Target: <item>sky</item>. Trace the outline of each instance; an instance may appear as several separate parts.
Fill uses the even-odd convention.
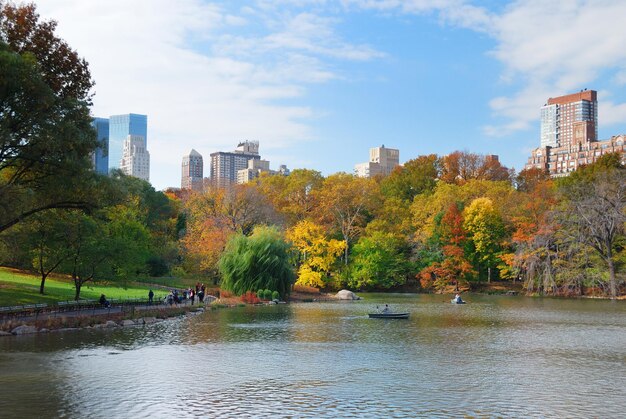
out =
[[[503,165],[521,171],[532,149],[539,146],[539,111],[549,98],[588,89],[598,90],[600,140],[626,132],[626,1],[602,0],[253,0],[243,1],[175,0],[35,0],[41,17],[58,21],[57,33],[88,61],[95,84],[92,114],[99,117],[128,113],[148,114],[148,149],[151,155],[150,181],[156,189],[180,186],[182,156],[194,149],[203,155],[205,177],[209,172],[209,153],[232,150],[243,140],[259,140],[261,157],[275,170],[280,165],[319,170],[324,176],[340,171],[352,173],[355,164],[369,160],[369,149],[382,145],[400,150],[400,163],[425,154],[445,155],[457,150],[498,155]]]

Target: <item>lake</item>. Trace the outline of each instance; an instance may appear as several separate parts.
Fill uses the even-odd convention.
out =
[[[0,416],[7,417],[129,418],[180,417],[292,417],[304,418],[335,417],[395,418],[434,417],[624,417],[626,408],[626,302],[497,296],[464,295],[470,304],[451,305],[448,296],[401,294],[362,294],[365,300],[354,302],[329,302],[221,309],[151,325],[109,330],[97,329],[0,338]],[[411,312],[409,320],[368,319],[367,314],[387,302],[394,310]]]

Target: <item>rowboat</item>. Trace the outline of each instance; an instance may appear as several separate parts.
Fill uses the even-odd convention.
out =
[[[451,302],[453,304],[466,304],[466,302],[464,301],[457,301],[454,299],[452,299]]]
[[[368,314],[369,318],[374,318],[393,319],[408,319],[409,315],[409,313],[370,313]]]

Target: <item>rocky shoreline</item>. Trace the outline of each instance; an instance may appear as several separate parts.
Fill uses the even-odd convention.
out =
[[[186,308],[162,309],[157,312],[145,313],[144,316],[133,319],[129,318],[110,318],[116,316],[109,316],[103,320],[100,316],[80,316],[68,318],[64,317],[56,318],[51,320],[37,321],[33,323],[22,320],[14,322],[10,320],[0,324],[0,337],[5,336],[15,336],[67,331],[97,329],[109,329],[123,327],[132,327],[148,325],[162,322],[169,319],[178,318],[182,316],[191,316],[200,314],[206,311],[204,307],[196,307],[194,308]]]

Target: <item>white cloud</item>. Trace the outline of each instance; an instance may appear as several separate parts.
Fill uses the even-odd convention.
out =
[[[324,58],[347,60],[369,60],[381,54],[366,46],[352,45],[335,35],[334,26],[339,22],[310,13],[290,14],[253,5],[234,11],[200,0],[134,0],[37,0],[38,10],[44,19],[55,19],[59,23],[57,33],[88,60],[95,82],[94,115],[101,116],[131,112],[148,114],[148,147],[151,153],[151,181],[158,188],[178,185],[180,181],[180,160],[193,147],[206,157],[215,150],[232,150],[241,139],[261,140],[261,153],[283,148],[313,137],[307,121],[315,117],[315,110],[305,106],[277,104],[276,100],[302,97],[309,83],[321,83],[341,76],[329,67]]]
[[[505,119],[502,123],[484,127],[484,131],[490,135],[505,136],[517,131],[527,129],[537,122],[540,107],[549,96],[558,96],[585,88],[594,88],[604,73],[613,72],[612,81],[620,86],[626,84],[626,28],[623,21],[626,14],[626,2],[601,0],[565,0],[561,1],[527,0],[512,1],[498,13],[471,4],[471,0],[340,0],[347,7],[411,14],[434,14],[444,23],[488,34],[497,44],[490,54],[504,65],[504,71],[499,81],[522,86],[519,91],[510,97],[493,99],[490,104],[496,119]],[[626,104],[600,103],[599,117],[602,124],[608,125],[624,121],[623,110]]]

